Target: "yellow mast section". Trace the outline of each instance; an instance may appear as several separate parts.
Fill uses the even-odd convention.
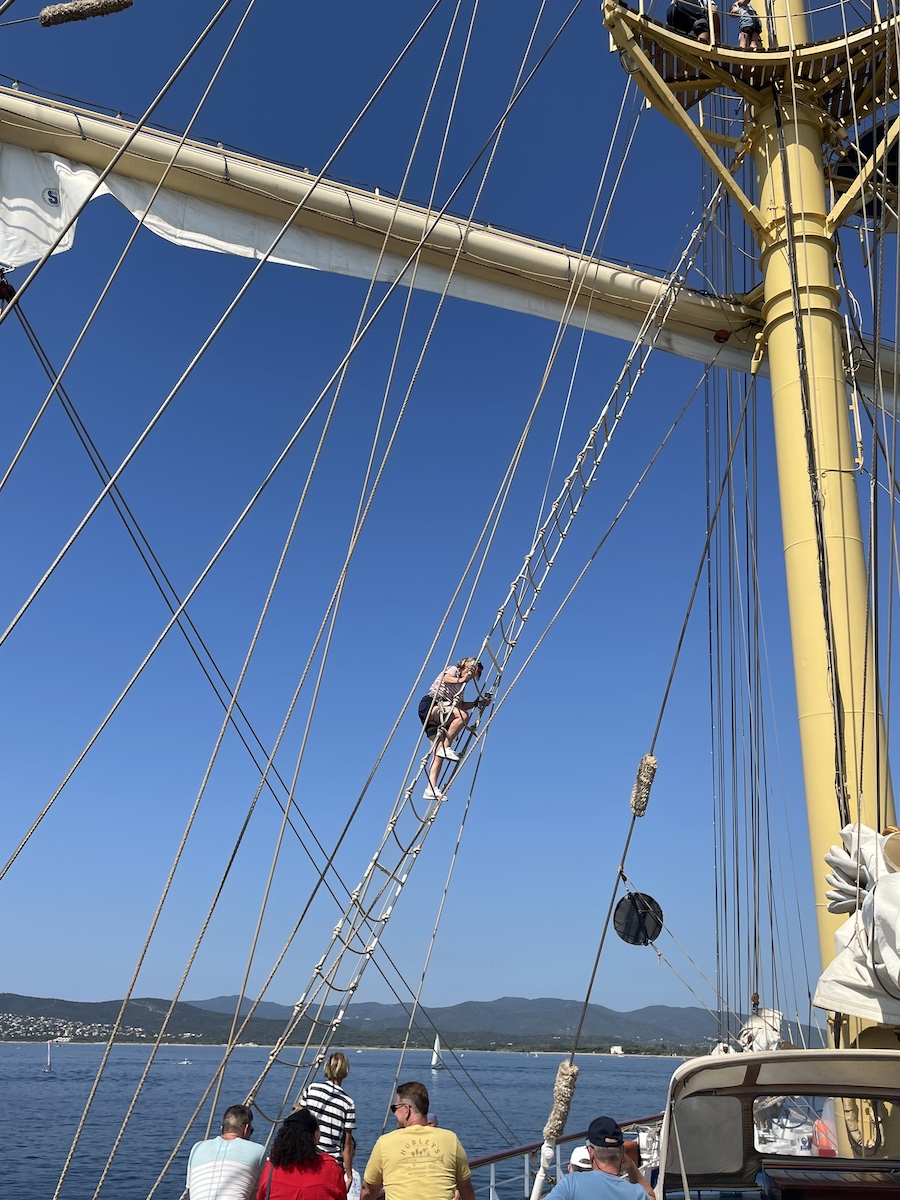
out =
[[[758,52],[700,45],[611,0],[606,0],[604,17],[625,66],[652,103],[689,136],[741,209],[757,241],[764,282],[763,319],[771,386],[790,619],[820,950],[823,964],[834,957],[833,933],[843,918],[827,913],[824,855],[845,823],[859,821],[874,827],[894,823],[894,805],[869,618],[866,559],[850,433],[839,295],[835,283],[834,230],[863,190],[829,207],[822,145],[841,139],[844,118],[877,113],[882,94],[896,99],[891,21],[882,22],[835,42],[809,45],[802,8],[791,0],[775,0],[774,30],[781,46]],[[742,137],[709,136],[688,111],[713,90],[727,90],[746,100]],[[755,201],[746,195],[715,152],[726,145],[735,161],[750,155],[755,167]],[[892,127],[875,152],[885,154],[898,135]]]

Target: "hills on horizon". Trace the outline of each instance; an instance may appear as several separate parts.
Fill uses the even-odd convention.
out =
[[[420,1017],[414,1045],[429,1046],[437,1029],[446,1045],[469,1049],[567,1049],[581,1016],[581,1002],[556,998],[502,997],[491,1001],[467,1001],[451,1006],[427,1008]],[[613,1044],[649,1051],[702,1047],[718,1037],[715,1016],[702,1008],[653,1005],[624,1013],[593,1003],[588,1008],[580,1040],[583,1050],[606,1049]],[[74,1040],[96,1038],[99,1026],[113,1026],[122,1001],[82,1002],[21,996],[0,993],[0,1038],[22,1037],[22,1021],[35,1020],[40,1026],[24,1036],[47,1037],[47,1021],[71,1025]],[[168,1039],[219,1043],[228,1040],[238,1000],[236,994],[176,1003],[167,1032]],[[399,1046],[408,1025],[408,1012],[400,1003],[354,1002],[344,1017],[339,1043],[354,1046]],[[155,998],[136,998],[127,1005],[124,1023],[137,1032],[122,1040],[135,1041],[157,1036],[170,1002]],[[292,1015],[292,1007],[263,1000],[240,1039],[269,1045],[282,1034],[286,1019]],[[300,1023],[291,1042],[303,1042],[309,1022]],[[330,1020],[335,1009],[326,1009],[321,1017]],[[249,1010],[250,1001],[241,1003],[241,1016]]]
[[[562,1040],[575,1034],[583,1002],[556,998],[502,997],[491,1001],[468,1001],[445,1007],[426,1007],[427,1018],[421,1023],[435,1026],[443,1040],[464,1042],[466,1035],[492,1035],[499,1038]],[[659,1042],[697,1045],[717,1037],[717,1023],[714,1015],[699,1007],[647,1006],[636,1010],[620,1012],[601,1005],[589,1004],[581,1037],[594,1041],[599,1040],[622,1044],[642,1043],[648,1045]],[[393,1030],[405,1030],[408,1020],[407,1010],[400,1004],[354,1001],[343,1018],[344,1030],[384,1033]],[[234,1013],[239,998],[234,995],[191,1001],[194,1006],[211,1011]],[[261,1015],[282,1020],[292,1015],[291,1007],[263,1001],[256,1010]],[[249,1001],[242,1002],[242,1014],[249,1010]],[[327,1008],[324,1014],[329,1020],[335,1010]]]

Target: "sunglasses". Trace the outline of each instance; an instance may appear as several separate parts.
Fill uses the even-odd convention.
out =
[[[402,1102],[398,1104],[390,1104],[390,1110],[392,1114],[395,1114],[399,1108],[405,1107],[410,1108],[411,1106],[407,1103]]]

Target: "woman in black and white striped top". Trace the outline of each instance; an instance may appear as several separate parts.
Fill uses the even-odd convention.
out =
[[[349,1072],[349,1062],[343,1053],[337,1052],[330,1055],[324,1066],[325,1080],[308,1085],[301,1094],[300,1103],[311,1111],[318,1121],[320,1133],[319,1148],[337,1161],[342,1166],[348,1189],[351,1183],[354,1146],[352,1133],[356,1125],[355,1102],[343,1089],[341,1085]]]

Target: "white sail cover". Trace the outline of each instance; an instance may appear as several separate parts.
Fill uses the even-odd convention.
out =
[[[21,266],[39,259],[47,250],[77,210],[97,180],[97,173],[90,169],[50,155],[0,143],[0,265],[7,267]],[[74,225],[56,251],[68,250],[74,241]]]
[[[96,184],[100,174],[92,168],[54,155],[0,143],[0,266],[17,267],[36,261],[44,254]],[[161,189],[147,214],[154,190],[152,185],[113,173],[97,189],[95,196],[112,195],[155,234],[182,246],[259,259],[268,252],[282,229],[279,222],[235,210],[176,191]],[[272,262],[367,278],[371,276],[377,261],[377,251],[313,231],[291,227],[270,256]],[[439,291],[447,275],[432,268],[420,267],[418,285]],[[379,274],[382,279],[394,280],[404,264],[395,256],[385,256]],[[67,251],[74,242],[74,225],[55,252]]]
[[[782,1041],[782,1024],[783,1016],[780,1011],[767,1008],[759,1008],[742,1026],[738,1039],[742,1050],[748,1052],[759,1052],[779,1049]]]
[[[827,879],[831,889],[828,893],[830,911],[850,913],[835,935],[836,956],[820,977],[813,1001],[818,1007],[888,1024],[900,1024],[900,833],[882,835],[867,826],[849,824],[841,832],[842,845],[833,847],[826,860],[831,869]]]
[[[402,285],[477,303],[556,322],[566,315],[567,274],[578,257],[563,249],[526,243],[516,237],[497,261],[510,263],[509,270],[498,268],[492,278],[457,270],[450,272],[453,256],[448,253],[445,264],[419,260],[414,272],[407,264],[407,251],[380,254],[377,245],[341,236],[342,220],[335,220],[335,234],[293,223],[283,235],[281,221],[165,187],[153,198],[154,185],[114,171],[98,186],[99,170],[56,154],[0,142],[0,268],[22,267],[42,257],[94,189],[97,197],[111,195],[154,233],[177,245],[347,276],[390,283],[399,279]],[[645,313],[658,300],[664,282],[623,267],[597,262],[589,294],[598,299],[576,317],[580,327],[631,342],[637,334]],[[686,291],[681,298],[686,306],[682,329],[657,328],[653,338],[658,348],[700,361],[740,370],[749,370],[754,339],[733,339],[727,346],[716,343],[712,330],[723,321],[722,313],[705,298]],[[333,201],[336,190],[352,215],[354,202],[368,206],[369,217],[378,209],[372,230],[389,226],[392,201],[322,182]],[[501,232],[481,226],[475,256],[481,267],[490,267],[506,240]],[[408,221],[399,242],[412,253],[431,219],[415,208],[411,228]],[[447,217],[440,243],[446,252],[464,232],[464,224]],[[560,286],[558,295],[540,295],[527,286],[529,279],[541,280],[544,274]],[[55,252],[70,249],[74,239],[74,225]],[[517,286],[517,264],[531,264],[522,275],[526,286]],[[747,313],[738,305],[736,323],[742,325]],[[294,189],[287,204],[299,198],[303,189]]]
[[[420,260],[414,274],[405,257],[316,230],[292,225],[283,235],[281,222],[163,187],[154,199],[152,184],[112,172],[94,193],[96,197],[112,195],[152,232],[179,246],[217,252],[290,266],[391,283],[401,277],[404,285],[440,295],[445,289],[456,298],[556,321],[563,317],[564,302],[513,288],[491,280],[455,272],[448,285],[448,269]],[[98,170],[55,155],[0,142],[0,267],[11,268],[34,262],[45,254],[68,220],[79,209],[100,177]],[[733,362],[730,348],[716,347],[710,336],[681,337],[664,331],[658,335],[658,346],[703,361],[715,360],[738,369],[748,369],[748,348],[737,344]],[[590,311],[580,319],[586,328],[631,341],[639,325],[632,310],[625,316]],[[69,249],[74,242],[74,225],[55,252]],[[634,285],[655,291],[660,284],[648,279]],[[619,277],[627,279],[628,271],[616,270]]]
[[[281,236],[282,223],[163,187],[153,199],[154,185],[112,172],[96,190],[95,197],[112,195],[152,232],[179,246],[229,254],[258,260],[266,256],[274,263],[367,279],[377,272],[379,281],[392,282],[402,275],[407,258],[379,250],[315,230],[292,226]],[[98,182],[99,171],[56,155],[0,142],[0,267],[12,268],[34,262],[43,255]],[[509,289],[490,281],[454,274],[448,293],[458,298],[556,320],[563,314],[561,302]],[[439,294],[447,287],[447,269],[420,261],[415,273],[416,288]],[[629,321],[592,314],[587,317],[587,327],[630,340],[635,330]],[[74,225],[54,254],[70,248],[74,240]],[[414,279],[410,268],[402,281],[408,285]]]

